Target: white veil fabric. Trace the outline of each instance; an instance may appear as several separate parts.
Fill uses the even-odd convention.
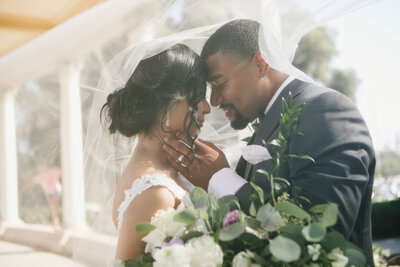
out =
[[[135,138],[126,138],[120,135],[110,135],[100,120],[100,111],[108,95],[118,89],[123,87],[134,71],[140,60],[154,55],[178,43],[184,43],[200,54],[202,46],[210,35],[223,24],[233,19],[245,18],[255,20],[261,24],[259,36],[259,47],[265,61],[273,68],[302,80],[312,82],[310,77],[292,65],[293,59],[299,42],[303,36],[315,28],[333,19],[344,15],[377,0],[252,0],[248,1],[238,0],[223,0],[219,1],[199,0],[173,0],[171,1],[161,1],[151,9],[147,19],[129,33],[132,42],[109,61],[101,73],[98,84],[93,91],[93,100],[90,112],[84,148],[85,187],[86,206],[96,203],[99,208],[87,213],[87,220],[90,229],[105,236],[105,240],[110,243],[110,250],[102,254],[105,267],[112,261],[117,233],[112,223],[111,216],[112,201],[118,179],[125,167],[135,144]],[[233,162],[239,158],[239,147],[242,135],[230,128],[228,121],[221,119],[222,115],[213,109],[208,121],[200,132],[200,138],[213,142],[222,149]],[[160,30],[170,19],[181,16],[181,22],[178,32],[166,35]],[[82,240],[74,243],[73,258],[78,261],[87,256],[82,248],[87,245]],[[184,17],[191,13],[205,17],[194,26],[192,21],[186,21]],[[219,9],[223,14],[220,19],[212,14]],[[188,29],[183,31],[179,29]]]

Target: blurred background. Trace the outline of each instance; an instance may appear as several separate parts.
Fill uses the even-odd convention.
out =
[[[41,65],[41,56],[45,56],[47,48],[62,51],[62,47],[50,47],[40,50],[44,53],[30,58],[17,59],[17,64],[38,65],[32,68],[32,74],[14,74],[28,77],[22,84],[8,84],[7,71],[0,72],[1,139],[2,153],[0,169],[1,207],[1,240],[41,247],[41,242],[20,234],[41,231],[47,234],[55,233],[59,235],[56,252],[67,256],[72,254],[72,249],[59,241],[64,233],[76,225],[77,218],[71,213],[80,214],[82,225],[93,225],[93,218],[104,208],[96,195],[85,195],[81,211],[75,207],[80,202],[74,198],[82,189],[84,174],[82,163],[76,164],[79,157],[63,156],[63,147],[81,150],[84,143],[91,103],[101,70],[116,53],[135,42],[229,19],[235,15],[235,1],[225,0],[202,0],[217,8],[208,9],[206,3],[196,12],[188,12],[189,7],[181,0],[168,9],[166,22],[161,29],[132,35],[136,23],[145,17],[146,11],[151,10],[158,1],[148,0],[135,7],[134,15],[129,19],[130,26],[117,34],[105,32],[105,36],[97,47],[86,47],[71,58],[58,59],[48,66]],[[394,241],[400,234],[400,131],[399,114],[400,84],[397,65],[400,60],[400,2],[395,0],[382,0],[333,21],[312,31],[301,40],[293,64],[312,77],[316,82],[340,91],[355,102],[368,124],[374,143],[377,159],[373,198],[374,203],[372,220],[374,240],[381,246],[392,248],[392,256],[400,252],[399,242]],[[29,45],[35,46],[35,40],[50,38],[49,31],[105,1],[95,0],[46,1],[0,0],[0,70],[18,69],[18,65],[9,60]],[[216,113],[211,120],[214,125],[225,124],[223,115]],[[91,229],[85,231],[106,235],[108,231],[97,229]],[[240,135],[226,142],[240,142]],[[0,245],[0,264],[7,253],[2,253]],[[50,245],[42,245],[43,249],[52,250]],[[70,90],[74,85],[78,89],[75,93]],[[113,36],[108,41],[106,36]]]

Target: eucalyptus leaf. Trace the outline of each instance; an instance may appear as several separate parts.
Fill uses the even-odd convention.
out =
[[[223,228],[222,229],[220,232],[219,239],[222,241],[230,241],[236,238],[241,235],[244,231],[245,226],[240,222],[237,222]]]
[[[335,204],[331,203],[324,212],[321,221],[324,227],[330,227],[336,224],[338,215],[338,208],[337,204]]]
[[[296,242],[289,238],[284,237],[280,235],[273,239],[271,240],[269,246],[270,251],[273,256],[277,259],[284,262],[291,262],[295,261],[299,259],[301,254],[301,248]]]
[[[212,220],[214,224],[220,224],[222,220],[220,211],[219,204],[217,200],[211,197],[210,199],[209,197],[209,204],[210,204],[208,209],[208,213],[209,213]]]
[[[321,204],[315,205],[309,209],[309,212],[314,213],[322,213],[329,207],[330,203],[325,203],[327,204]]]
[[[281,232],[282,236],[292,239],[298,243],[301,247],[305,247],[306,241],[302,233],[303,226],[296,224],[289,224],[282,228]]]
[[[289,215],[302,219],[307,219],[311,216],[308,213],[298,206],[290,202],[286,201],[281,201],[283,202],[279,202],[275,205],[275,209],[281,212],[283,212]]]
[[[156,226],[150,223],[144,222],[142,223],[140,223],[136,224],[135,228],[136,232],[150,232],[154,230],[155,228],[156,230]]]
[[[323,248],[327,251],[332,251],[333,249],[338,247],[339,248],[343,251],[345,251],[347,246],[346,245],[346,241],[343,235],[338,232],[334,231],[330,231],[332,232],[327,233],[325,237],[322,241],[321,244]]]
[[[345,256],[349,258],[347,259],[349,260],[346,266],[364,267],[366,263],[366,259],[364,255],[357,249],[348,248],[345,252]]]
[[[277,230],[280,226],[281,217],[279,212],[274,209],[269,203],[267,203],[259,208],[257,212],[256,219],[260,222],[260,226],[265,230],[269,232],[272,232]]]
[[[193,238],[199,237],[203,235],[204,235],[204,233],[199,231],[192,231],[182,236],[181,239],[185,242]]]
[[[250,217],[251,218],[247,218],[246,221],[246,226],[248,226],[253,229],[256,230],[260,228],[260,223],[259,221],[255,219]]]
[[[184,224],[189,225],[194,224],[196,221],[196,212],[192,209],[188,208],[174,215],[174,218],[173,216],[174,221],[180,222]]]
[[[208,196],[207,192],[203,189],[199,187],[196,187],[190,191],[190,198],[193,204],[196,209],[203,208],[207,206],[208,206]]]
[[[310,242],[320,242],[325,237],[326,233],[326,228],[324,227],[319,223],[311,223],[303,228],[302,233],[306,240]]]
[[[219,200],[218,198],[218,203],[220,211],[221,217],[224,218],[226,214],[230,211],[234,209],[240,209],[240,205],[236,196],[232,195],[228,195],[223,197],[222,196]]]

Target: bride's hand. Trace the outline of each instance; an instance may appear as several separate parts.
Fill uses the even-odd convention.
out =
[[[199,139],[195,140],[195,151],[192,151],[188,146],[184,144],[176,138],[170,137],[165,139],[164,150],[168,155],[168,160],[172,166],[189,180],[193,185],[201,187],[207,191],[209,182],[213,174],[215,173],[223,168],[229,168],[229,164],[224,153],[211,142],[204,141]]]

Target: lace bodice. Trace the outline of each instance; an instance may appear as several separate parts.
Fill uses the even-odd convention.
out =
[[[141,178],[137,179],[132,183],[132,187],[124,191],[125,195],[125,199],[120,205],[118,209],[118,215],[117,219],[118,225],[118,232],[122,224],[124,214],[126,210],[135,197],[143,192],[153,186],[163,186],[169,189],[179,200],[183,200],[183,198],[187,192],[181,187],[171,178],[165,174],[159,173],[154,174],[144,174]]]

